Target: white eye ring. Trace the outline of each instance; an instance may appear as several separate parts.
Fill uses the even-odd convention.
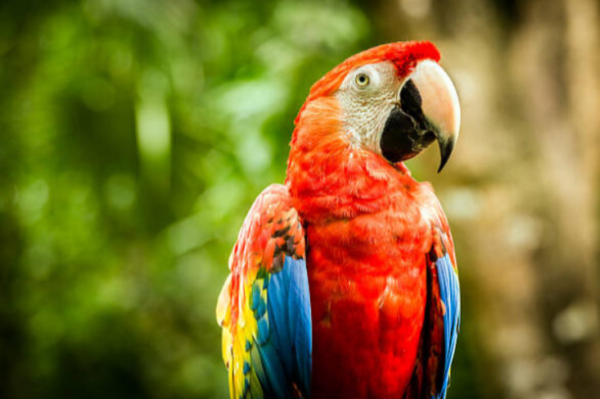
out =
[[[366,73],[362,72],[358,73],[355,77],[355,82],[356,86],[360,89],[364,89],[365,88],[369,85],[370,81],[369,77]]]

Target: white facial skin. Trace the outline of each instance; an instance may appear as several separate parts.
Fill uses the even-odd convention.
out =
[[[345,78],[336,94],[343,113],[343,122],[351,144],[381,154],[381,150],[379,144],[384,127],[390,112],[396,105],[400,106],[400,92],[405,82],[410,79],[419,91],[422,101],[422,110],[430,125],[435,127],[438,140],[457,140],[460,126],[460,107],[456,90],[447,74],[434,60],[423,60],[418,63],[412,73],[402,81],[398,78],[395,66],[389,61],[362,66],[353,71]]]
[[[399,103],[399,93],[403,83],[398,79],[395,66],[391,62],[387,62],[365,65],[349,73],[341,85],[336,94],[343,112],[343,120],[346,132],[350,135],[349,140],[353,144],[380,154],[379,139],[391,110]]]

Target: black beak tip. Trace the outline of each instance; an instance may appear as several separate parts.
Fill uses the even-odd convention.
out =
[[[440,165],[437,172],[440,173],[448,161],[453,151],[455,143],[454,139],[443,140],[438,138],[438,143],[440,152],[441,160]]]

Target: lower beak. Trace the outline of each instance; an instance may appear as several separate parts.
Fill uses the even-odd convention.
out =
[[[380,148],[383,156],[391,163],[395,163],[407,160],[417,155],[431,144],[436,138],[435,133],[428,131],[425,127],[421,125],[419,118],[409,114],[399,106],[395,106],[390,113],[386,121],[380,140]]]

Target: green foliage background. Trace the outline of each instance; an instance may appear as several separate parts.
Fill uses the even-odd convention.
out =
[[[2,1],[0,12],[0,398],[226,398],[226,374],[220,356],[220,332],[214,317],[215,301],[227,273],[227,260],[242,220],[256,195],[270,183],[283,181],[289,140],[296,114],[313,82],[349,55],[377,43],[367,12],[344,0],[320,2],[273,1],[233,2],[105,0],[33,2]],[[460,397],[460,386],[471,386],[464,373],[451,396]],[[459,353],[458,367],[466,365]]]
[[[369,32],[369,21],[355,7],[344,3],[255,2],[127,1],[93,0],[82,2],[5,2],[0,7],[0,171],[0,259],[1,397],[124,398],[139,397],[158,398],[227,397],[226,374],[220,358],[220,333],[213,316],[216,299],[227,272],[227,259],[244,216],[256,195],[271,182],[282,181],[293,119],[311,84],[337,62],[360,48]]]

